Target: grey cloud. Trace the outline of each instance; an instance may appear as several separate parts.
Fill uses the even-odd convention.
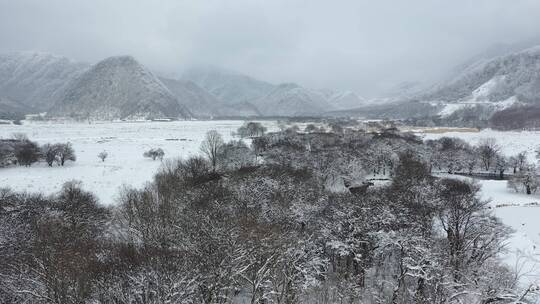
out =
[[[216,65],[246,73],[273,82],[297,82],[303,85],[318,88],[352,89],[361,95],[372,96],[399,82],[409,80],[433,81],[464,60],[496,43],[514,43],[540,34],[540,0],[452,0],[370,1],[348,0],[338,1],[276,0],[272,1],[252,0],[146,0],[92,0],[0,0],[0,51],[35,50],[49,52],[88,62],[94,62],[108,56],[120,54],[131,54],[150,67],[166,73],[176,73],[186,66],[200,64]]]

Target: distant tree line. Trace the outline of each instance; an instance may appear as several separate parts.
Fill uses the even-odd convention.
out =
[[[261,123],[257,122],[245,122],[239,129],[238,127],[237,133],[240,137],[244,138],[249,137],[255,137],[262,136],[266,132],[267,128],[262,125]]]
[[[429,160],[431,170],[444,171],[451,174],[458,173],[472,175],[477,175],[483,177],[496,177],[500,179],[508,178],[508,187],[518,192],[529,194],[535,193],[540,184],[537,167],[535,164],[530,162],[527,156],[527,152],[523,151],[511,156],[507,156],[502,153],[500,147],[494,138],[485,138],[480,140],[477,145],[473,146],[460,139],[447,137],[443,137],[436,140],[427,140],[425,144],[431,148],[426,155]]]
[[[498,130],[536,130],[540,129],[540,105],[537,103],[531,103],[527,104],[520,104],[498,111],[490,105],[476,105],[462,108],[457,110],[449,115],[444,116],[436,115],[423,116],[408,118],[404,120],[406,124],[416,126],[425,126],[429,127],[434,126],[461,127],[490,128]]]

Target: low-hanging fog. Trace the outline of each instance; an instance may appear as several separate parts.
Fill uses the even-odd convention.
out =
[[[0,52],[27,50],[48,52],[87,62],[94,62],[112,55],[131,54],[147,66],[167,74],[175,74],[190,65],[214,65],[234,70],[273,82],[295,82],[314,88],[350,89],[367,97],[385,94],[386,90],[404,81],[433,82],[467,59],[496,45],[518,43],[536,38],[540,28],[540,2],[535,0],[487,0],[471,1],[467,0],[361,1],[356,0],[334,1],[281,0],[277,1],[246,0],[224,1],[185,1],[169,0],[155,1],[107,0],[85,1],[63,0],[0,0]]]

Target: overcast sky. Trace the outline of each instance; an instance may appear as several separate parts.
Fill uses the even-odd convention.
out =
[[[512,43],[540,35],[540,0],[371,0],[322,1],[310,0],[147,0],[0,0],[0,51],[34,50],[52,53],[91,63],[112,55],[131,54],[153,70],[169,73],[179,72],[188,65],[216,65],[252,75],[271,82],[295,82],[314,88],[350,89],[362,95],[373,96],[385,89],[403,81],[429,81],[441,76],[453,66],[496,43]]]

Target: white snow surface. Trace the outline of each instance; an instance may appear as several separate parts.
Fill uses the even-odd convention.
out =
[[[166,154],[164,160],[198,154],[200,145],[207,131],[214,129],[221,133],[225,141],[233,139],[232,134],[244,121],[175,121],[173,122],[138,122],[58,124],[46,123],[31,123],[20,126],[14,125],[0,125],[0,138],[10,138],[13,133],[24,133],[31,139],[40,144],[62,142],[71,142],[76,152],[77,162],[69,162],[63,167],[57,166],[49,167],[43,162],[37,163],[28,168],[16,166],[0,169],[0,187],[9,187],[18,191],[53,193],[59,190],[65,181],[76,180],[82,181],[84,188],[95,193],[104,205],[114,204],[120,188],[124,185],[139,187],[150,181],[161,164],[159,160],[153,161],[143,157],[143,153],[151,148],[162,148]],[[102,151],[108,151],[108,158],[103,162],[96,156]],[[275,122],[262,121],[269,130],[276,130]]]
[[[494,111],[500,111],[510,107],[511,106],[520,102],[516,96],[512,96],[504,100],[499,101],[495,102],[486,101],[482,101],[475,96],[471,100],[458,102],[454,103],[431,103],[432,105],[436,105],[440,104],[445,105],[439,113],[440,116],[446,117],[461,109],[469,108],[480,105],[488,108]]]

